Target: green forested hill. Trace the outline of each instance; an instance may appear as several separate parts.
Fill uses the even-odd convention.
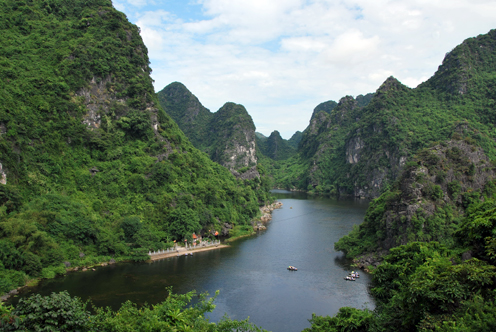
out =
[[[195,96],[181,83],[177,82],[173,82],[157,93],[160,104],[166,112],[178,125],[185,134],[196,147],[204,151],[208,150],[209,144],[208,140],[209,132],[208,127],[213,115],[208,109],[203,106],[196,96]]]
[[[173,82],[156,94],[160,104],[197,148],[205,152],[214,161],[228,168],[236,175],[239,169],[252,168],[257,165],[255,134],[255,126],[251,117],[242,105],[228,102],[216,112],[212,113],[201,104],[198,99],[181,83]]]
[[[360,116],[360,121],[367,119],[372,126],[358,125],[355,130],[355,142],[360,138],[351,161],[358,166],[358,160],[372,151],[366,141],[375,142],[386,151],[407,151],[400,170],[381,196],[371,202],[363,223],[335,244],[335,249],[343,251],[360,267],[373,271],[373,293],[377,306],[374,312],[343,307],[335,317],[313,317],[312,331],[337,331],[344,327],[370,331],[491,331],[496,329],[496,200],[494,129],[494,78],[496,74],[496,31],[492,30],[488,34],[468,39],[448,54],[434,77],[412,91],[390,78],[379,90]],[[372,172],[374,165],[362,164],[364,172]],[[376,167],[395,169],[386,163],[379,163]],[[381,161],[377,148],[373,157]],[[373,110],[376,114],[364,114]]]
[[[315,326],[360,326],[366,331],[492,331],[496,326],[496,244],[495,199],[496,189],[494,161],[490,161],[476,141],[470,138],[461,139],[463,133],[468,134],[472,129],[464,124],[456,128],[455,138],[418,152],[407,164],[391,188],[370,204],[363,223],[335,244],[335,249],[344,251],[360,267],[373,271],[373,287],[371,291],[378,303],[374,313],[343,307],[336,317],[314,317]],[[316,328],[311,331],[325,331]],[[327,327],[326,331],[336,331]]]
[[[302,138],[303,134],[302,132],[298,131],[294,133],[292,137],[288,140],[288,144],[292,147],[297,150]]]
[[[296,149],[290,145],[289,141],[283,139],[278,131],[273,131],[270,136],[262,140],[260,139],[257,140],[257,146],[260,150],[263,155],[275,161],[287,159],[296,153]]]
[[[325,102],[324,102],[316,106],[313,111],[310,121],[320,112],[324,112],[330,114],[335,107],[339,104],[332,100],[329,101]]]
[[[290,187],[324,193],[336,193],[367,197],[376,197],[396,179],[402,167],[416,152],[432,143],[449,139],[460,122],[466,122],[474,128],[473,137],[491,158],[495,157],[494,142],[495,132],[493,127],[495,122],[494,88],[496,56],[496,31],[492,30],[488,34],[468,39],[449,53],[433,77],[415,89],[408,88],[392,77],[386,80],[373,96],[368,104],[361,99],[344,98],[331,112],[320,112],[314,115],[309,126],[304,133],[298,156],[280,167],[286,172],[275,176],[279,186]]]
[[[113,8],[110,0],[0,0],[0,153],[1,173],[4,184],[0,184],[0,291],[4,292],[23,284],[30,275],[48,277],[65,272],[64,262],[73,266],[86,266],[112,258],[135,256],[139,260],[147,250],[166,248],[174,241],[190,237],[191,233],[219,229],[226,222],[244,226],[259,212],[258,205],[269,199],[266,184],[256,181],[246,183],[233,177],[227,169],[211,161],[208,156],[195,148],[160,106],[152,85],[147,50],[139,34],[139,28],[129,22],[124,15]]]

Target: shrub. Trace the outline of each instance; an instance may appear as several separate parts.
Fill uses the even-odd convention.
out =
[[[20,317],[20,320],[15,330],[42,331],[91,331],[91,324],[89,318],[89,313],[86,309],[86,304],[82,302],[79,298],[71,298],[67,291],[59,293],[53,293],[49,296],[43,296],[36,294],[26,299],[21,299],[13,313],[13,315]]]
[[[24,255],[25,259],[24,265],[22,269],[25,272],[30,275],[34,276],[38,276],[40,272],[42,269],[42,265],[39,257],[36,255],[30,252],[26,252]]]
[[[26,274],[22,271],[10,270],[5,270],[0,268],[0,295],[18,287],[24,286],[28,278]]]
[[[65,274],[66,272],[65,266],[64,265],[61,265],[57,266],[53,266],[41,269],[41,277],[44,278],[49,279],[57,277],[55,276],[60,276]]]

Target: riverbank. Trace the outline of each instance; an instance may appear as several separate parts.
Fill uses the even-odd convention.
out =
[[[269,221],[272,220],[272,214],[271,214],[273,210],[281,208],[283,204],[278,201],[274,202],[274,203],[260,207],[261,216],[252,220],[251,225],[239,226],[235,226],[229,233],[230,237],[223,242],[228,243],[233,242],[239,239],[255,235],[257,231],[266,230],[266,226]]]
[[[200,247],[191,249],[187,249],[183,247],[179,247],[176,249],[177,251],[150,256],[150,260],[148,261],[154,261],[166,258],[173,257],[182,256],[186,254],[200,252],[213,250],[225,248],[229,247],[228,245],[220,244],[218,244],[218,245],[206,247]]]
[[[273,210],[282,208],[282,203],[278,201],[277,201],[269,205],[266,205],[260,208],[261,216],[261,217],[256,219],[252,221],[252,224],[254,231],[266,229],[266,225],[268,222],[272,220],[272,212]]]
[[[232,242],[236,240],[256,234],[257,230],[266,230],[266,225],[272,218],[271,212],[275,209],[281,208],[283,203],[276,201],[274,203],[260,207],[261,217],[252,220],[251,224],[246,231],[242,231],[226,240],[226,243]],[[205,247],[198,246],[197,248],[187,249],[184,247],[178,247],[177,251],[150,256],[149,262],[151,262],[171,257],[175,257],[190,253],[220,249],[229,247],[229,245],[223,244],[216,245]],[[96,261],[92,263],[74,267],[67,266],[64,274],[75,272],[84,272],[88,270],[95,270],[95,268],[108,266],[120,262],[129,261],[129,258],[120,257],[115,259],[107,259],[103,261]],[[0,296],[0,301],[5,302],[9,297],[17,295],[20,290],[26,287],[34,286],[44,278],[38,277],[27,280],[25,285],[12,290]]]

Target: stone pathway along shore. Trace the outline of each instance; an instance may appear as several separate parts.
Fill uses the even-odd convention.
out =
[[[228,245],[220,244],[219,245],[204,247],[200,247],[192,249],[187,249],[183,247],[181,247],[177,248],[178,251],[171,252],[167,253],[153,255],[150,260],[153,261],[162,259],[170,257],[173,257],[182,256],[187,253],[192,253],[206,251],[225,248],[229,247]]]

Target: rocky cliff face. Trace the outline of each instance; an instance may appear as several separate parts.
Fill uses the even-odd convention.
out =
[[[408,93],[409,89],[391,76],[381,86],[376,92],[370,106],[374,109],[373,113],[366,108],[362,108],[360,113],[355,118],[357,128],[347,136],[345,146],[345,154],[346,162],[351,166],[349,172],[355,180],[353,184],[353,196],[363,198],[373,198],[378,196],[385,184],[394,180],[398,175],[406,161],[408,152],[400,145],[390,144],[390,131],[398,126],[399,118],[387,111],[389,107],[388,101],[396,96]],[[376,114],[382,114],[384,118],[378,118]]]
[[[365,144],[363,140],[359,137],[354,137],[348,141],[346,145],[346,161],[350,164],[355,164],[359,162],[360,158],[360,154],[361,150],[365,147]]]
[[[244,107],[242,105],[231,103],[226,103],[219,111],[214,114],[210,124],[209,134],[212,160],[216,161],[232,171],[245,167],[249,167],[256,166],[257,160],[256,156],[255,127],[251,118]]]
[[[366,268],[370,265],[377,266],[382,256],[388,253],[389,249],[415,241],[429,242],[435,241],[449,245],[453,242],[454,232],[466,213],[467,207],[474,202],[478,203],[494,195],[496,170],[494,165],[481,148],[471,139],[452,139],[418,152],[406,165],[390,189],[371,203],[363,223],[356,229],[336,243],[335,248],[346,252],[357,258],[358,266]]]
[[[234,175],[253,176],[259,172],[236,172],[242,168],[256,166],[257,162],[256,153],[255,128],[253,121],[243,106],[233,103],[227,103],[216,112],[212,113],[202,105],[199,101],[183,84],[176,82],[169,85],[157,94],[160,104],[175,121],[196,147],[207,153],[213,161],[217,162],[229,169]]]
[[[311,165],[308,171],[308,183],[310,188],[323,188],[333,193],[349,193],[347,189],[343,190],[334,184],[337,177],[350,178],[346,173],[350,165],[358,161],[360,157],[360,149],[364,147],[364,143],[359,136],[346,142],[345,137],[350,134],[350,130],[359,119],[362,108],[358,106],[357,102],[352,96],[342,97],[337,106],[332,108],[329,113],[324,110],[313,115],[309,125],[303,133],[298,152],[310,160]],[[343,153],[347,156],[339,159],[337,157],[339,153]],[[340,168],[339,174],[335,173],[335,168]],[[347,165],[346,160],[352,163]],[[330,170],[333,174],[329,175]]]
[[[4,170],[3,166],[0,162],[0,184],[5,184],[3,185],[7,184],[7,174],[6,170]]]
[[[476,199],[484,200],[483,194],[485,186],[493,180],[495,175],[494,167],[481,148],[460,140],[452,140],[420,152],[402,173],[393,190],[393,195],[387,198],[386,209],[383,215],[374,224],[375,228],[383,234],[378,240],[379,247],[387,249],[413,241],[444,241],[451,236],[453,229],[449,225],[464,213],[464,203],[474,195]]]

